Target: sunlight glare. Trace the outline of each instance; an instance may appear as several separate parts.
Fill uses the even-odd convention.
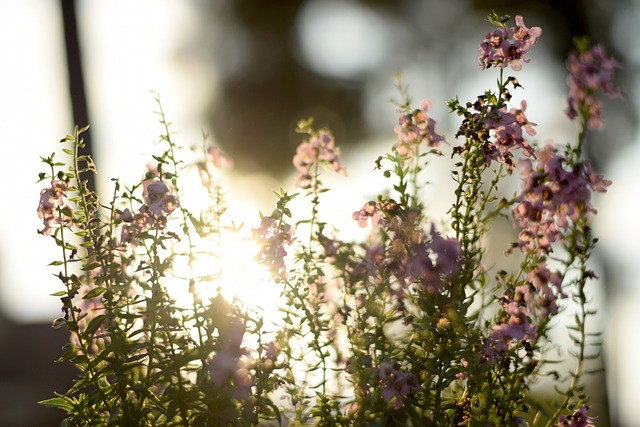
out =
[[[190,278],[196,278],[195,291],[198,297],[205,301],[220,294],[228,301],[238,301],[245,310],[256,313],[264,319],[265,323],[273,324],[278,318],[279,313],[277,309],[281,305],[280,288],[273,281],[267,268],[259,264],[255,259],[260,247],[252,238],[252,226],[259,221],[259,209],[247,201],[225,193],[225,204],[230,208],[222,215],[220,233],[202,238],[192,233],[191,237],[194,257],[190,265],[187,256],[176,257],[172,268],[179,284],[168,286],[171,297],[175,299],[178,306],[186,308],[193,305],[193,296],[185,283]],[[181,199],[182,206],[196,207],[196,212],[207,208],[206,204],[212,202],[197,179],[192,179],[188,176],[183,176],[182,183],[184,193]],[[186,253],[188,248],[179,247],[179,252]],[[181,242],[182,246],[187,242]]]

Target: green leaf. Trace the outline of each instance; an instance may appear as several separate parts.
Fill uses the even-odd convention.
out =
[[[98,329],[102,324],[106,318],[106,315],[102,314],[101,314],[92,319],[85,329],[83,334],[89,335],[93,335]]]
[[[37,402],[39,404],[44,406],[58,408],[68,412],[72,410],[73,406],[67,399],[60,397],[55,397],[57,398],[52,398],[44,400]]]
[[[83,299],[89,299],[98,297],[106,291],[106,288],[100,287],[96,287],[88,292],[84,295]]]

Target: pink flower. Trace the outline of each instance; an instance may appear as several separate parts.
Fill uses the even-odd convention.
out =
[[[505,163],[509,166],[510,170],[513,168],[513,152],[518,149],[522,149],[524,156],[531,157],[534,155],[534,151],[523,136],[523,129],[530,135],[535,135],[536,131],[532,127],[536,124],[531,122],[526,117],[525,112],[527,105],[526,101],[522,101],[520,109],[511,108],[508,112],[506,107],[500,110],[492,111],[487,111],[486,107],[481,103],[475,103],[480,107],[480,112],[485,114],[484,125],[485,129],[493,134],[494,141],[487,141],[483,144],[482,148],[485,158],[489,164],[494,160],[500,163]]]
[[[419,392],[423,390],[416,376],[410,373],[404,373],[397,364],[393,366],[387,361],[381,363],[378,369],[378,377],[380,378],[382,385],[381,393],[383,398],[386,402],[390,402],[395,396],[395,402],[394,406],[397,411],[402,407],[405,396]]]
[[[534,268],[527,276],[527,283],[516,288],[516,300],[522,299],[526,304],[530,312],[535,312],[539,313],[539,318],[543,320],[558,313],[558,309],[557,300],[566,296],[561,289],[563,278],[558,272],[553,272],[549,270],[544,262]]]
[[[497,28],[494,32],[488,33],[480,45],[481,54],[479,58],[479,64],[484,69],[492,67],[496,67],[505,68],[509,66],[515,71],[519,71],[522,66],[521,62],[529,62],[530,60],[524,56],[538,40],[542,33],[541,27],[526,28],[522,16],[516,16],[516,26],[505,29],[501,27]]]
[[[206,188],[210,187],[212,184],[212,178],[216,173],[215,169],[233,168],[233,160],[222,152],[217,146],[209,146],[206,153],[206,157],[204,161],[199,161],[194,163],[194,166],[197,170],[201,180],[202,186]]]
[[[488,165],[493,161],[506,164],[511,172],[514,167],[513,155],[516,150],[521,150],[526,157],[534,157],[534,151],[525,138],[524,132],[531,136],[536,134],[534,127],[535,123],[529,121],[525,113],[527,106],[526,101],[521,101],[521,108],[512,108],[508,110],[504,107],[499,109],[488,103],[486,95],[481,95],[472,106],[476,113],[469,113],[463,122],[456,136],[472,137],[481,142],[481,148],[485,159]]]
[[[567,112],[568,118],[584,117],[586,121],[586,126],[589,131],[602,128],[601,102],[594,96],[601,91],[610,98],[622,97],[620,90],[613,83],[613,78],[615,71],[622,66],[607,54],[601,45],[595,45],[590,50],[579,53],[571,52],[568,57],[566,64],[570,74],[568,78],[569,91]]]
[[[207,150],[207,163],[212,165],[218,169],[229,168],[233,167],[233,160],[224,154],[218,147],[214,146],[210,146]]]
[[[140,208],[138,212],[134,215],[129,209],[125,209],[119,217],[125,224],[122,226],[120,239],[122,243],[129,243],[137,245],[140,237],[145,233],[152,229],[157,229],[163,233],[167,225],[168,217],[179,205],[179,199],[174,195],[169,194],[170,190],[164,182],[159,180],[147,180],[143,182],[143,190],[145,202]]]
[[[431,107],[431,103],[427,100],[422,101],[420,109],[416,109],[412,111],[403,113],[399,117],[399,125],[395,127],[395,131],[399,139],[396,143],[395,147],[399,155],[404,158],[410,158],[416,155],[418,145],[423,142],[426,142],[428,147],[438,147],[443,140],[444,142],[444,137],[435,132],[435,121],[427,116],[427,112]]]
[[[132,216],[130,211],[127,208],[123,213],[123,220],[128,223],[122,226],[120,239],[121,243],[130,243],[137,245],[140,237],[154,226],[154,219],[144,210]]]
[[[533,128],[536,124],[529,121],[525,115],[525,111],[527,107],[527,103],[524,99],[521,102],[521,108],[519,109],[512,108],[509,112],[514,115],[518,124],[531,136],[535,136],[537,131]]]
[[[291,245],[295,240],[295,231],[292,226],[272,217],[267,216],[263,216],[259,227],[253,229],[253,234],[261,248],[256,258],[262,264],[269,267],[272,272],[281,280],[288,280],[288,274],[285,263],[285,257],[287,254],[285,247]]]
[[[359,211],[355,211],[352,215],[353,220],[357,221],[358,225],[363,228],[367,226],[368,222],[368,219],[371,219],[371,223],[374,227],[378,227],[387,224],[381,217],[382,214],[380,204],[374,201],[369,201],[363,205],[363,207]]]
[[[40,198],[37,210],[37,214],[39,219],[43,220],[44,228],[38,232],[44,235],[50,235],[54,225],[66,225],[68,226],[72,224],[72,208],[66,204],[65,198],[67,190],[67,184],[54,178],[51,182],[51,186],[41,191]]]
[[[494,361],[511,348],[514,343],[535,340],[537,335],[537,330],[536,326],[532,324],[529,315],[528,310],[516,301],[505,301],[503,309],[503,316],[497,324],[492,327],[489,337],[485,339],[483,350],[483,355],[486,360]]]
[[[524,42],[522,49],[528,51],[530,47],[536,44],[537,40],[541,35],[542,31],[540,27],[527,28],[524,24],[523,17],[518,15],[515,19],[516,26],[515,26],[513,35],[514,39]]]
[[[312,169],[316,164],[332,170],[337,173],[344,173],[345,170],[340,161],[340,150],[336,147],[334,138],[332,134],[325,130],[321,130],[316,134],[311,136],[309,140],[301,143],[297,148],[296,153],[293,159],[293,163],[298,171],[296,185],[304,189],[311,188],[315,181],[315,173]]]
[[[590,164],[586,162],[573,165],[570,170],[565,170],[566,158],[558,154],[553,146],[547,145],[536,153],[537,161],[535,169],[530,159],[521,161],[524,188],[517,200],[518,204],[512,212],[515,224],[521,228],[517,246],[525,251],[536,249],[546,253],[550,252],[552,243],[563,238],[563,231],[567,230],[571,221],[576,221],[580,216],[597,212],[589,203],[592,191],[603,192],[612,183],[601,175],[594,174]]]

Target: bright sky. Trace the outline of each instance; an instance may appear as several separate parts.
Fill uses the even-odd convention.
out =
[[[43,185],[35,183],[40,167],[38,155],[47,155],[57,148],[57,141],[72,130],[59,4],[49,0],[22,0],[0,3],[0,47],[4,61],[0,71],[0,132],[2,136],[5,209],[0,211],[0,308],[5,316],[18,321],[49,321],[60,314],[59,301],[48,295],[57,290],[58,282],[44,266],[59,255],[52,242],[34,232],[43,226],[36,216],[38,194]],[[155,108],[150,90],[158,91],[179,139],[189,145],[200,142],[207,96],[216,92],[217,79],[210,69],[189,60],[177,61],[174,56],[176,48],[191,35],[197,20],[191,3],[164,0],[78,2],[93,137],[98,149],[96,156],[103,191],[109,184],[109,177],[118,176],[129,182],[138,179],[161,130],[152,112]],[[607,314],[608,353],[619,362],[610,364],[612,373],[618,373],[618,386],[612,389],[622,420],[637,419],[640,409],[633,401],[640,376],[635,357],[638,353],[637,334],[640,324],[637,307],[640,302],[640,287],[637,282],[638,249],[637,242],[640,238],[640,223],[637,219],[640,203],[638,165],[640,149],[636,143],[615,164],[611,173],[614,183],[601,206],[594,227],[602,237],[601,246],[623,271],[621,285],[626,293]],[[351,205],[372,193],[371,166],[378,153],[377,148],[389,146],[386,142],[371,144],[371,151],[358,151],[359,163],[345,151],[352,187],[335,190],[328,197],[342,208],[340,225],[348,224]],[[300,37],[303,54],[317,48],[320,55],[305,59],[328,75],[344,72],[351,76],[359,75],[375,64],[389,47],[382,41],[372,52],[379,57],[362,58],[360,62],[345,56],[346,71],[331,67],[327,60],[333,49],[341,49],[338,35],[315,42],[310,32]],[[271,203],[270,189],[279,185],[260,176],[264,192],[257,187],[255,177],[236,177],[230,192],[238,196],[236,214],[253,214]],[[548,134],[564,126],[548,112],[562,102],[561,98],[546,97],[544,103],[530,103],[529,118],[535,117]],[[380,23],[385,19],[354,7],[342,5],[341,10],[359,24],[355,27],[339,20],[339,27],[348,29],[344,36],[349,43],[361,44],[352,28],[365,29],[368,18]],[[317,0],[302,10],[300,21],[311,27],[332,16]],[[388,88],[372,81],[365,96],[381,105],[391,95]],[[404,69],[409,78],[425,77],[423,66],[430,58]],[[549,92],[548,81],[534,78],[533,69],[528,81],[535,91]],[[439,85],[434,78],[432,86],[436,98],[454,96],[438,92]],[[461,90],[476,93],[475,83],[467,80]],[[629,15],[640,15],[637,1]],[[630,57],[637,61],[640,53],[636,46]],[[265,196],[252,202],[250,196],[260,193]],[[635,96],[637,88],[628,88],[628,96]],[[444,67],[425,73],[443,72]],[[397,29],[388,32],[401,37]]]

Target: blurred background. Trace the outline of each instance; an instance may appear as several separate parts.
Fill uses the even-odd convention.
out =
[[[373,161],[393,144],[396,121],[394,74],[401,69],[416,106],[426,97],[434,104],[430,114],[451,143],[459,120],[448,114],[446,102],[457,95],[464,102],[493,87],[497,74],[477,67],[478,44],[493,27],[483,20],[489,12],[524,16],[526,26],[541,26],[544,33],[517,77],[526,89],[518,94],[528,101],[527,117],[538,124],[538,139],[563,144],[574,140],[575,128],[563,115],[567,90],[564,61],[574,35],[586,35],[605,46],[624,66],[617,79],[628,99],[604,102],[605,130],[592,136],[587,146],[594,168],[615,182],[607,194],[596,198],[595,233],[601,237],[594,269],[601,274],[592,297],[600,313],[591,328],[604,331],[605,374],[593,377],[590,387],[599,425],[640,426],[639,370],[640,288],[638,277],[640,229],[640,145],[638,139],[638,70],[640,59],[640,0],[543,0],[519,2],[504,0],[296,0],[269,2],[254,0],[215,0],[209,1],[131,0],[0,0],[0,131],[5,200],[0,219],[0,426],[58,426],[62,416],[54,409],[40,408],[34,403],[68,387],[74,371],[68,366],[54,363],[67,336],[49,325],[59,314],[59,300],[48,295],[58,290],[53,271],[43,267],[58,256],[53,242],[35,234],[41,226],[37,216],[39,157],[57,149],[57,141],[73,130],[73,124],[92,124],[88,138],[98,170],[96,186],[106,199],[112,190],[109,179],[116,176],[129,183],[139,180],[161,131],[151,90],[159,93],[177,140],[187,146],[202,144],[202,131],[233,158],[236,167],[227,174],[232,213],[248,218],[272,210],[272,189],[293,185],[291,158],[300,139],[293,131],[298,120],[310,116],[333,130],[350,174],[332,194],[332,220],[342,227],[354,227],[349,215],[386,184],[373,170]],[[446,168],[434,171],[435,190],[451,188]],[[435,196],[434,210],[449,207]]]

